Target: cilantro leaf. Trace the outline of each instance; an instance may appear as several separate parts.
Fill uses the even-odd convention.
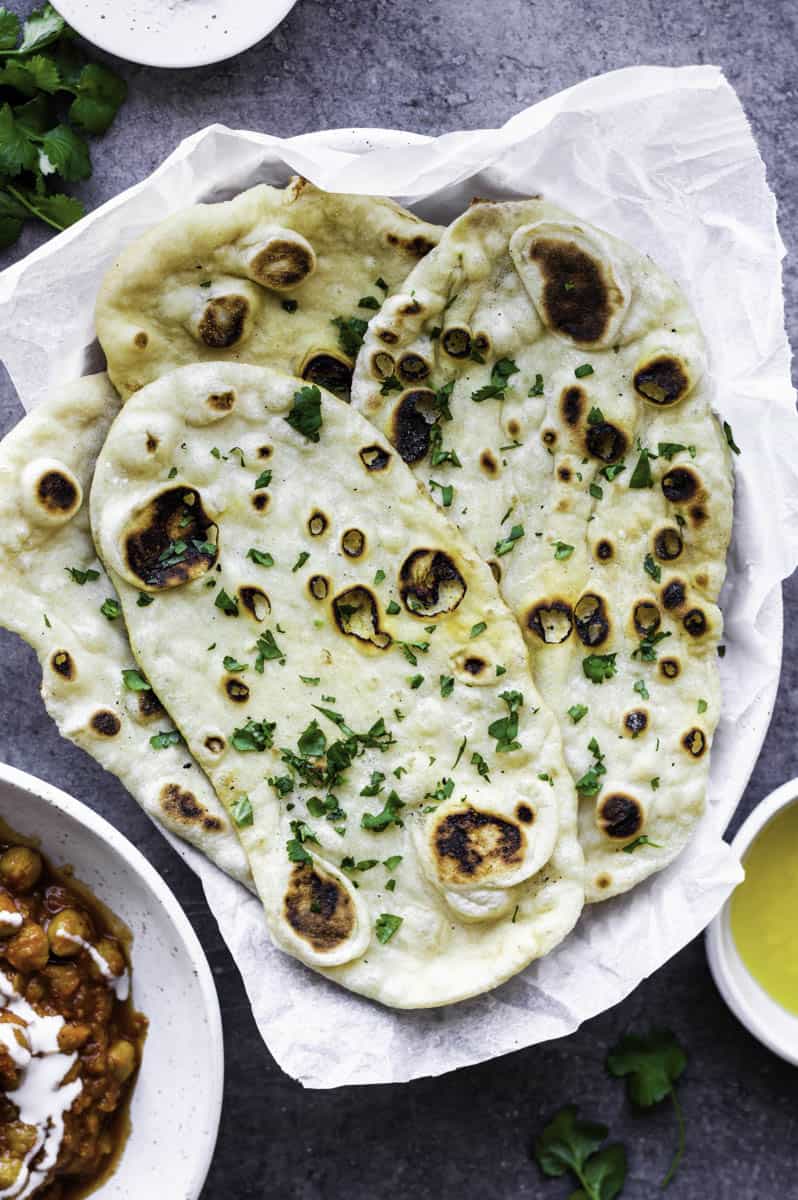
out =
[[[729,422],[724,420],[723,425],[723,431],[727,444],[734,454],[740,455],[741,451],[734,439],[732,428]]]
[[[131,691],[148,691],[152,690],[151,685],[141,673],[135,667],[121,670],[122,677],[125,688]]]
[[[18,39],[20,28],[18,17],[4,8],[0,9],[0,52],[14,49]]]
[[[489,735],[497,740],[495,753],[504,753],[519,749],[521,744],[517,741],[519,718],[518,713],[524,702],[523,695],[516,691],[509,691],[500,694],[499,698],[505,703],[508,709],[508,716],[497,719],[490,724],[488,730]]]
[[[663,1189],[671,1182],[677,1171],[685,1150],[685,1125],[676,1087],[687,1065],[687,1056],[673,1033],[667,1030],[651,1030],[648,1034],[640,1036],[631,1034],[624,1036],[610,1052],[607,1058],[607,1069],[615,1078],[625,1078],[627,1094],[631,1103],[640,1108],[648,1108],[670,1097],[678,1125],[678,1141],[675,1153],[662,1183]]]
[[[183,740],[181,734],[176,730],[168,730],[166,731],[160,731],[149,739],[150,746],[154,749],[163,749],[171,746],[180,744]]]
[[[83,68],[77,80],[76,97],[69,109],[69,119],[90,133],[97,135],[106,132],[127,96],[127,83],[106,67],[91,63]]]
[[[513,550],[516,542],[525,536],[525,531],[523,525],[519,524],[513,526],[506,537],[496,542],[494,550],[497,556],[501,557]]]
[[[337,327],[340,347],[350,358],[356,358],[362,346],[368,323],[365,319],[352,316],[347,319],[340,317],[332,318],[332,323]]]
[[[274,565],[274,561],[273,557],[270,553],[251,547],[247,553],[247,557],[256,564],[265,567],[270,567]]]
[[[608,1132],[607,1127],[601,1124],[578,1120],[576,1106],[571,1105],[561,1109],[535,1142],[535,1156],[543,1173],[551,1177],[559,1177],[570,1171],[582,1186],[571,1195],[571,1200],[612,1200],[620,1194],[626,1177],[627,1168],[626,1155],[622,1146],[615,1144],[600,1148]]]
[[[273,734],[277,723],[265,721],[258,722],[250,718],[244,726],[234,730],[231,740],[233,747],[240,752],[262,752],[271,747],[273,743]]]
[[[64,20],[49,3],[45,3],[41,8],[33,11],[27,19],[23,27],[21,43],[17,50],[8,52],[18,55],[26,55],[31,53],[55,42],[65,30],[66,26]]]
[[[393,824],[403,828],[403,822],[399,814],[404,805],[396,792],[392,790],[387,797],[382,811],[377,814],[363,813],[361,817],[361,828],[375,832],[382,832]]]
[[[84,139],[68,125],[59,124],[45,134],[41,144],[41,148],[52,167],[69,182],[81,181],[90,178],[92,171],[88,147]]]
[[[616,653],[608,654],[591,654],[583,659],[583,671],[586,677],[596,684],[600,684],[611,678],[617,673],[616,661]]]
[[[14,243],[20,235],[23,225],[29,214],[24,205],[8,192],[0,190],[0,250]]]
[[[0,109],[0,176],[14,178],[25,170],[34,170],[38,163],[38,151],[30,140],[26,131],[16,120],[10,104],[6,102]]]
[[[389,913],[382,913],[378,917],[375,923],[375,930],[378,941],[382,944],[387,943],[399,929],[403,922],[403,918]]]
[[[230,811],[235,825],[241,828],[247,827],[253,825],[253,810],[248,795],[242,794],[232,803]]]
[[[650,453],[646,448],[641,449],[637,464],[634,469],[628,485],[630,489],[653,488],[653,478],[650,465]]]
[[[308,440],[315,443],[319,442],[319,432],[323,423],[321,411],[321,394],[319,388],[313,384],[302,388],[295,393],[292,407],[289,415],[285,418],[288,424]]]
[[[572,721],[576,724],[588,713],[588,706],[581,704],[573,704],[567,711]]]
[[[509,377],[520,371],[514,360],[507,358],[502,358],[495,363],[491,371],[490,383],[474,391],[471,396],[472,401],[479,403],[490,398],[498,398],[503,399]]]

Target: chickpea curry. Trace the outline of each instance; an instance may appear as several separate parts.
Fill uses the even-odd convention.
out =
[[[75,1200],[88,1194],[113,1168],[128,1132],[127,1106],[140,1059],[147,1020],[133,1010],[130,1000],[130,978],[123,927],[81,884],[56,869],[33,847],[0,839],[0,1197],[10,1200]]]

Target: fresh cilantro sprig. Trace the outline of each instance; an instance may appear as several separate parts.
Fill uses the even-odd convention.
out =
[[[624,1147],[617,1143],[601,1146],[610,1132],[605,1125],[579,1119],[576,1105],[568,1105],[560,1110],[535,1141],[534,1153],[541,1170],[548,1177],[561,1177],[570,1171],[581,1187],[571,1195],[573,1200],[612,1200],[620,1194],[626,1178],[627,1162]]]
[[[687,1065],[687,1056],[672,1032],[665,1030],[653,1030],[645,1035],[626,1034],[607,1056],[607,1068],[612,1076],[626,1079],[627,1095],[632,1104],[641,1109],[649,1108],[669,1098],[674,1108],[678,1130],[677,1147],[661,1186],[665,1189],[675,1176],[685,1151],[685,1122],[676,1087]]]
[[[71,30],[48,2],[31,14],[20,28],[19,17],[0,6],[0,86],[4,100],[0,108],[0,248],[16,242],[26,221],[35,218],[60,232],[85,214],[81,201],[50,187],[50,182],[78,183],[91,177],[92,171],[89,146],[82,134],[104,134],[127,95],[127,84],[106,67],[84,61],[71,40]]]

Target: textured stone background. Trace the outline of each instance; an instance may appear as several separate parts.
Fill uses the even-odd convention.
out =
[[[763,1200],[797,1194],[798,1074],[752,1040],[721,1003],[709,975],[700,938],[616,1009],[591,1022],[570,1038],[439,1079],[400,1086],[308,1093],[279,1073],[257,1035],[240,980],[202,898],[199,885],[114,780],[56,734],[38,698],[39,673],[33,654],[5,633],[0,638],[0,758],[58,784],[103,812],[146,852],[182,901],[208,952],[218,985],[226,1032],[227,1082],[220,1143],[202,1200],[294,1198],[298,1200],[370,1200],[381,1195],[437,1200],[467,1191],[489,1200],[567,1195],[565,1184],[542,1180],[529,1158],[529,1141],[555,1107],[572,1100],[626,1141],[630,1154],[629,1200],[655,1196],[675,1132],[668,1108],[640,1119],[627,1108],[620,1084],[606,1079],[602,1063],[607,1047],[626,1027],[671,1026],[690,1049],[690,1070],[681,1089],[688,1123],[688,1155],[670,1194],[676,1200]],[[145,176],[189,132],[214,121],[287,135],[325,127],[386,125],[429,133],[501,124],[519,109],[585,77],[631,64],[719,63],[739,92],[756,132],[779,203],[782,234],[793,252],[798,238],[798,148],[795,74],[797,9],[793,0],[580,0],[339,0],[302,0],[271,38],[232,62],[189,72],[165,72],[118,64],[130,83],[130,99],[114,129],[95,150],[96,174],[83,193],[92,206]],[[784,669],[773,724],[737,820],[776,785],[798,773],[798,674],[790,653],[798,643],[789,618],[798,606],[798,583],[785,586],[786,628]],[[17,422],[21,411],[6,377],[0,375],[0,433]],[[794,258],[786,266],[788,329],[796,330],[798,283]],[[37,244],[40,234],[32,226],[21,243],[0,257],[0,268]],[[17,12],[31,5],[5,0]]]

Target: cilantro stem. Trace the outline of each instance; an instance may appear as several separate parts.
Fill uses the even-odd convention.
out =
[[[588,1200],[600,1200],[592,1185],[586,1178],[581,1169],[575,1163],[571,1163],[571,1169],[576,1176]]]
[[[49,217],[43,212],[38,209],[25,194],[20,192],[12,185],[7,182],[3,184],[3,189],[13,196],[16,200],[26,208],[34,215],[57,231],[63,231],[66,227]]]
[[[675,1176],[681,1162],[685,1149],[686,1141],[684,1115],[678,1099],[676,1089],[672,1088],[670,1094],[676,1116],[679,1133],[678,1145],[670,1165],[661,1185],[662,1189],[666,1189]]]

